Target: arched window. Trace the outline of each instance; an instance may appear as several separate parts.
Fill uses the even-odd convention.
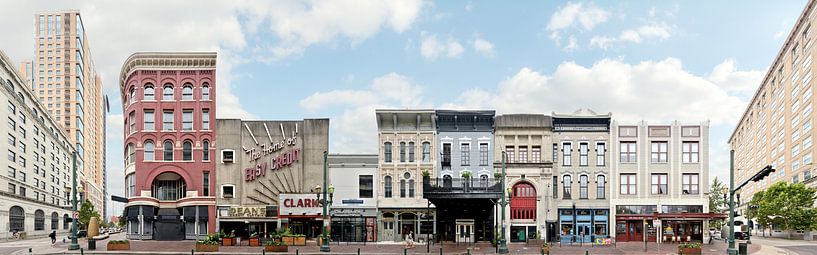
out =
[[[536,220],[536,190],[532,184],[525,182],[521,182],[514,185],[512,189],[511,199],[510,203],[511,207],[511,219],[515,219]]]
[[[422,162],[430,162],[430,143],[428,142],[423,142],[422,145]]]
[[[384,162],[388,163],[392,162],[392,143],[390,142],[385,142],[384,145]]]
[[[134,145],[133,143],[129,143],[127,146],[126,150],[127,154],[127,164],[129,165],[134,163],[135,161],[135,157],[134,159],[135,153]]]
[[[405,179],[401,179],[400,182],[400,196],[401,198],[405,198],[406,196],[406,181]]]
[[[452,186],[452,179],[451,175],[444,175],[443,178],[443,187],[447,188],[451,188]]]
[[[204,140],[202,144],[203,144],[202,153],[202,160],[205,161],[209,161],[210,159],[210,148],[209,150],[210,144],[208,140]]]
[[[579,180],[580,188],[580,199],[587,199],[588,197],[588,176],[586,175],[580,175],[580,182]]]
[[[189,140],[185,140],[183,143],[183,159],[181,160],[187,161],[191,161],[192,159],[192,142]]]
[[[384,197],[387,198],[391,198],[392,196],[392,177],[390,176],[385,176],[384,179]]]
[[[180,199],[186,197],[186,184],[184,179],[179,175],[175,173],[171,172],[165,172],[160,174],[153,180],[152,185],[152,195],[153,197],[163,201],[171,201]]]
[[[409,192],[409,197],[413,198],[415,194],[415,183],[414,179],[410,179],[408,182],[409,188],[408,186]]]
[[[605,188],[606,190],[606,179],[604,175],[598,175],[597,178],[596,182],[597,184],[597,199],[605,199],[606,195]]]
[[[41,210],[36,210],[35,212],[34,225],[35,231],[39,230],[43,230],[45,229],[44,226],[45,219],[44,212]]]
[[[57,212],[52,212],[51,217],[51,230],[57,230],[59,225],[59,216]]]
[[[69,225],[69,218],[68,214],[64,214],[63,217],[63,229],[66,230],[68,229]]]
[[[481,187],[488,187],[489,181],[489,176],[486,174],[481,174],[480,177],[480,181]]]
[[[202,86],[202,100],[209,100],[210,98],[210,88],[208,83],[204,83]]]
[[[131,87],[129,91],[129,96],[128,98],[129,102],[133,102],[135,98],[135,91],[134,87]]]
[[[150,140],[149,140],[144,143],[144,147],[143,154],[144,152],[143,159],[145,161],[151,161],[155,160],[155,144]]]
[[[569,175],[564,175],[563,178],[563,199],[571,199],[571,182],[572,184],[571,176]]]
[[[155,100],[155,90],[152,84],[149,83],[145,85],[145,86],[143,94],[144,100]]]
[[[182,95],[182,100],[193,100],[193,91],[192,84],[187,83],[183,86]]]
[[[400,142],[400,162],[406,162],[406,143],[404,142]]]
[[[164,143],[163,151],[164,157],[162,158],[166,161],[172,161],[173,159],[173,151],[174,145],[173,147],[173,142],[169,140],[166,140]]]
[[[174,99],[174,95],[173,87],[172,85],[168,83],[163,87],[163,100],[172,100]]]
[[[11,231],[25,231],[25,213],[22,207],[18,206],[12,206],[9,211],[9,227]]]

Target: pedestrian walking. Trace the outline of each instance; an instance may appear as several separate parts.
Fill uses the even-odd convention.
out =
[[[51,238],[51,242],[53,246],[56,242],[56,231],[51,231],[53,232],[49,234],[49,237]]]
[[[409,248],[409,249],[414,247],[414,240],[413,231],[410,231],[406,236],[406,247]]]

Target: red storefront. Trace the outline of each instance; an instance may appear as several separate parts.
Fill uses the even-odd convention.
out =
[[[727,214],[711,213],[692,213],[683,212],[679,213],[664,213],[642,214],[620,214],[616,215],[616,241],[620,242],[637,241],[644,241],[645,235],[648,242],[655,242],[660,235],[662,242],[676,242],[703,241],[704,231],[704,223],[710,220],[717,219],[725,219]]]
[[[124,209],[127,220],[127,238],[132,239],[174,240],[201,238],[215,231],[215,164],[214,151],[216,138],[215,129],[216,96],[215,83],[216,53],[135,53],[126,60],[120,73],[120,87],[124,120],[124,138],[126,194],[129,201]]]

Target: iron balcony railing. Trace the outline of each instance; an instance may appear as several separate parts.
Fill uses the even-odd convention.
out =
[[[502,192],[500,183],[500,179],[486,178],[424,178],[424,192]]]

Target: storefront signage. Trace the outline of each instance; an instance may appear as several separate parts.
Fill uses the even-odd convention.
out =
[[[300,216],[311,215],[313,216],[322,214],[322,205],[315,194],[279,194],[280,207],[279,205],[280,216],[284,217],[289,216]]]
[[[259,218],[266,217],[266,207],[230,207],[228,217],[254,218]]]
[[[342,204],[362,204],[365,202],[361,199],[344,199],[343,201],[342,199]]]
[[[268,170],[273,171],[287,167],[299,161],[301,157],[301,150],[297,148],[286,150],[286,148],[293,147],[298,144],[298,125],[296,122],[294,131],[288,136],[283,124],[279,124],[281,131],[281,141],[273,141],[272,135],[270,135],[269,129],[265,123],[264,128],[269,139],[269,143],[259,143],[255,136],[247,125],[244,126],[250,134],[258,147],[244,148],[244,153],[249,158],[249,162],[254,162],[255,166],[244,169],[244,182],[252,182],[262,176],[266,176]],[[272,156],[269,160],[263,160],[261,159]]]
[[[268,170],[273,171],[278,170],[291,165],[299,161],[301,152],[298,148],[282,153],[271,159],[273,161],[270,163],[265,162],[256,164],[256,166],[244,169],[245,182],[250,182],[255,180],[265,175]]]

